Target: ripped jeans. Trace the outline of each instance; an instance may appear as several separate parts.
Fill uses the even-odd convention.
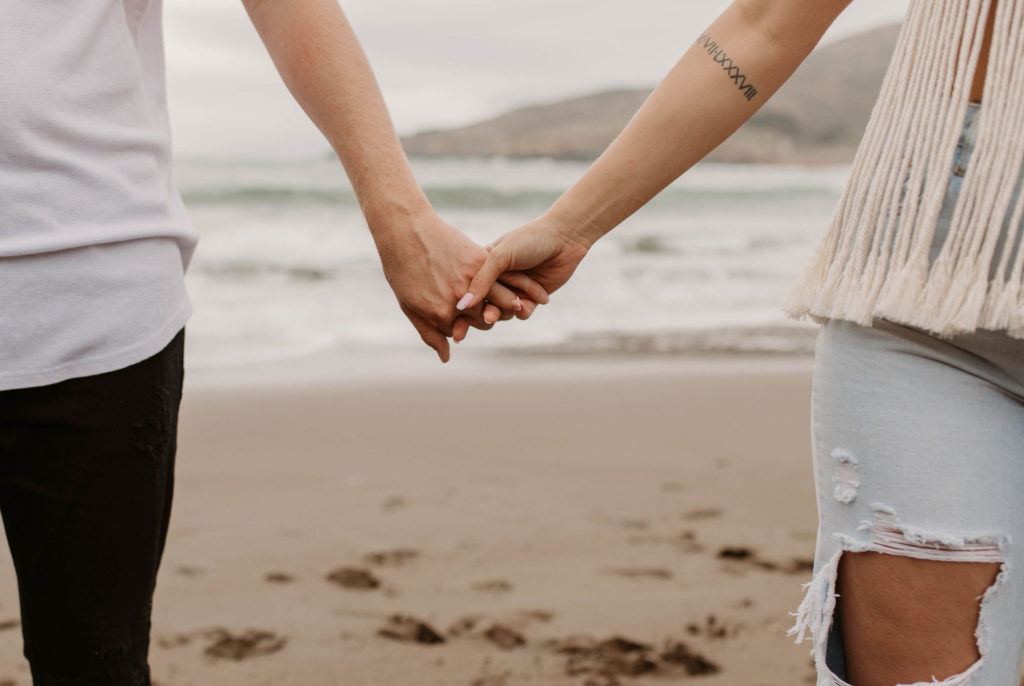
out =
[[[969,669],[942,682],[948,686],[1017,686],[1024,643],[1024,558],[1024,342],[997,331],[983,331],[942,339],[916,328],[876,319],[871,327],[834,319],[823,324],[817,341],[812,406],[812,438],[819,523],[814,576],[800,607],[794,632],[800,641],[810,636],[818,673],[817,686],[847,686],[845,650],[837,615],[836,585],[842,554],[874,552],[936,561],[998,563],[1001,571],[982,598],[980,619],[975,633],[980,659]],[[933,262],[942,248],[978,134],[980,106],[972,103],[967,110],[930,252]]]
[[[982,598],[980,620],[975,634],[981,658],[965,672],[942,683],[952,686],[1017,686],[1024,638],[1024,546],[1024,397],[1024,342],[990,330],[941,339],[915,328],[877,319],[871,328],[833,319],[822,326],[817,343],[812,406],[812,432],[819,524],[814,576],[799,611],[795,633],[812,637],[819,686],[846,686],[844,648],[839,624],[835,622],[837,566],[842,554],[869,551],[939,561],[1001,563],[1001,572]]]

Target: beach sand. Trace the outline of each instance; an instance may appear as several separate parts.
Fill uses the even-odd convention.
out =
[[[182,411],[175,510],[155,601],[151,657],[154,681],[161,686],[322,684],[362,686],[643,686],[690,681],[711,686],[770,686],[813,683],[808,643],[798,647],[784,635],[810,573],[815,524],[808,424],[811,362],[799,359],[786,362],[667,362],[633,372],[485,377],[478,373],[353,386],[336,381],[240,386],[190,381]],[[17,595],[9,559],[0,566],[0,684],[30,684],[17,625]]]

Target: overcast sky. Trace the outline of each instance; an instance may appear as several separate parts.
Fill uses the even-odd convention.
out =
[[[517,105],[549,101],[611,87],[650,86],[656,83],[711,21],[729,4],[729,0],[349,0],[342,2],[372,62],[400,133],[467,123]],[[177,153],[187,156],[291,157],[323,154],[329,148],[287,93],[247,19],[240,0],[164,0],[171,114]],[[902,19],[908,0],[855,0],[826,36],[826,42]]]

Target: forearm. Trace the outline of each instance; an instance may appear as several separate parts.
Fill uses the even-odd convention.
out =
[[[584,176],[554,204],[549,214],[587,246],[619,224],[741,127],[794,72],[849,0],[752,0],[732,4],[698,39],[663,80],[628,125]]]
[[[251,19],[289,90],[330,143],[344,166],[378,245],[391,240],[396,227],[407,226],[424,213],[432,212],[429,203],[416,182],[393,126],[369,63],[337,0],[243,0]]]

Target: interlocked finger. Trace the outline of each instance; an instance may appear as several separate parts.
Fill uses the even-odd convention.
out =
[[[522,308],[522,303],[516,293],[507,287],[499,283],[495,283],[488,292],[486,299],[489,309],[485,309],[484,316],[485,321],[508,320],[515,316]]]

